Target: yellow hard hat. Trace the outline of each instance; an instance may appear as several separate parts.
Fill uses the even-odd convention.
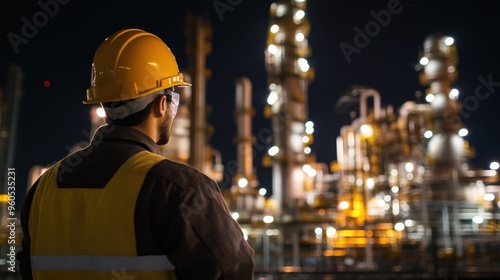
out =
[[[167,88],[175,86],[192,86],[185,82],[182,74],[179,70],[175,57],[167,45],[157,36],[139,29],[124,29],[113,34],[109,37],[97,48],[92,65],[91,85],[87,90],[87,100],[83,101],[84,104],[91,104],[113,102],[140,98]]]

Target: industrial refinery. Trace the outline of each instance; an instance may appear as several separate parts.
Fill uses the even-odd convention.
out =
[[[311,51],[308,41],[311,26],[307,18],[307,0],[278,0],[269,7],[270,18],[264,54],[267,78],[267,104],[263,111],[257,112],[252,103],[252,81],[244,75],[234,80],[234,98],[233,123],[237,128],[233,141],[237,159],[222,159],[220,152],[208,143],[214,129],[206,120],[206,83],[211,74],[205,62],[211,51],[212,23],[205,18],[188,15],[185,24],[188,64],[182,75],[194,87],[181,89],[179,109],[173,125],[169,144],[161,147],[164,157],[191,165],[220,183],[224,177],[224,162],[235,160],[236,172],[232,175],[230,188],[223,188],[222,192],[232,216],[240,225],[247,240],[255,251],[255,279],[447,279],[474,279],[491,278],[499,273],[500,253],[500,191],[498,166],[483,170],[473,167],[470,160],[475,157],[474,145],[463,138],[469,132],[460,119],[463,110],[458,91],[453,86],[459,78],[459,52],[453,38],[446,34],[430,33],[422,43],[415,79],[426,88],[422,101],[409,100],[399,106],[382,106],[384,94],[373,87],[353,85],[338,102],[339,106],[348,101],[356,100],[357,112],[351,123],[344,124],[332,143],[336,148],[336,161],[319,163],[310,146],[314,143],[314,124],[309,118],[308,87],[315,78],[315,71],[308,61]],[[259,112],[272,122],[272,144],[263,158],[255,159],[253,150],[256,138],[252,133],[252,120]],[[260,186],[253,160],[261,160],[263,165],[272,169],[272,195]],[[91,134],[104,122],[104,113],[98,106],[90,110]],[[42,174],[46,166],[38,165],[30,170],[29,186]],[[8,196],[1,196],[2,223],[6,221]],[[5,248],[8,232],[3,232],[0,241]],[[87,143],[78,143],[72,148],[76,149]],[[1,142],[0,148],[9,144]]]

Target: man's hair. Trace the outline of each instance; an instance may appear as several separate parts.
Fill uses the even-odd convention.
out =
[[[106,124],[111,125],[134,126],[140,124],[145,121],[151,112],[152,105],[159,99],[157,98],[151,102],[142,110],[124,117],[120,118],[121,117],[112,118],[107,115],[106,118]],[[103,103],[102,105],[107,108],[116,108],[124,105],[132,101],[133,100],[128,100],[115,102]]]

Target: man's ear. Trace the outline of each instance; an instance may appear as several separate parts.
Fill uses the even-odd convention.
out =
[[[165,95],[161,95],[161,97],[157,99],[153,107],[153,111],[155,115],[155,117],[163,117],[167,112],[168,105],[167,102],[166,97]]]

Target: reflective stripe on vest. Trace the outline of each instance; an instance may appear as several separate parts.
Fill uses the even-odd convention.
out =
[[[35,192],[30,210],[29,227],[31,243],[31,256],[34,279],[112,279],[116,273],[122,271],[128,275],[135,275],[135,280],[144,279],[175,279],[173,272],[174,267],[165,255],[152,255],[138,256],[136,244],[136,231],[135,222],[135,210],[137,199],[147,174],[152,167],[165,158],[150,152],[144,151],[136,154],[127,160],[116,172],[104,188],[57,188],[57,172],[62,160],[42,175]],[[91,169],[88,176],[93,176]]]
[[[134,256],[130,257],[126,256],[102,256],[80,255],[48,255],[42,256],[39,255],[35,256],[31,256],[31,264],[33,270],[85,270],[106,271],[110,271],[124,268],[125,270],[144,271],[173,270],[174,266],[169,261],[165,255],[161,256]]]

